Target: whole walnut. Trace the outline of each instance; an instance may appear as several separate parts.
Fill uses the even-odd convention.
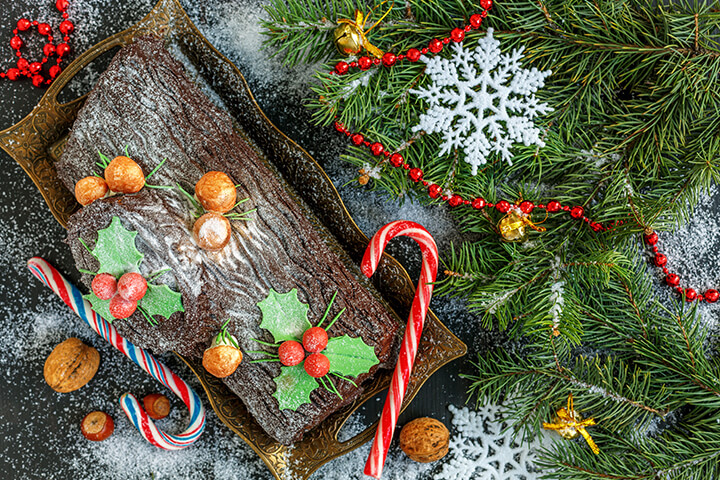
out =
[[[422,417],[414,420],[405,425],[402,429],[400,435],[400,446],[404,453],[411,459],[417,462],[424,463],[434,462],[442,458],[448,453],[449,443],[449,432],[445,425],[439,421],[428,417]]]
[[[96,349],[85,344],[77,338],[72,337],[56,346],[46,360],[44,367],[44,377],[49,386],[57,392],[66,393],[79,389],[90,381],[98,370],[99,362],[99,354]]]

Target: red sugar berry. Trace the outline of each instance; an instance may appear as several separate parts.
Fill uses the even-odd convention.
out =
[[[109,300],[117,293],[117,282],[114,276],[108,273],[102,273],[95,276],[91,284],[91,288],[94,294],[101,300]]]
[[[320,327],[313,327],[308,329],[307,329],[303,335],[303,345],[306,351],[312,353],[316,353],[320,352],[326,348],[328,343],[328,336],[326,330]]]
[[[143,276],[138,273],[130,272],[122,275],[117,284],[118,294],[127,301],[137,302],[143,298],[147,290],[147,282]]]
[[[305,356],[305,352],[302,345],[296,341],[289,340],[282,343],[279,348],[279,354],[280,362],[285,366],[295,366],[302,362]]]
[[[324,355],[320,353],[313,353],[306,358],[304,364],[304,368],[307,373],[312,377],[317,378],[325,376],[329,371],[330,367],[330,363],[328,358]]]
[[[110,301],[109,310],[112,316],[116,319],[123,319],[128,317],[134,313],[137,308],[137,301],[130,301],[125,299],[119,295],[114,295]]]

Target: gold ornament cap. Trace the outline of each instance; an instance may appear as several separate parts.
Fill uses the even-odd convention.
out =
[[[526,220],[514,211],[510,211],[507,215],[502,218],[498,224],[498,229],[504,240],[512,242],[525,240],[526,234]]]

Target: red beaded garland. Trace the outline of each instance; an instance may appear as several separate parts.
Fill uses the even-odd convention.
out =
[[[663,254],[658,252],[655,256],[654,261],[655,265],[659,267],[664,267],[667,263],[667,257]]]
[[[396,63],[397,59],[396,55],[390,52],[388,52],[383,55],[382,60],[383,65],[387,67],[391,67],[392,66]]]
[[[713,303],[717,301],[720,295],[717,290],[713,289],[710,289],[705,292],[704,296],[705,300],[711,303]]]
[[[399,153],[395,153],[390,156],[389,161],[392,166],[397,168],[398,167],[402,166],[404,162],[404,158]]]
[[[674,287],[678,286],[680,280],[678,275],[673,273],[669,273],[666,277],[666,282],[669,286]]]
[[[488,10],[492,7],[493,3],[492,0],[480,0],[480,5],[483,9]]]
[[[456,195],[453,195],[449,198],[448,203],[451,207],[456,207],[463,203],[463,199],[460,195],[454,194]]]
[[[645,235],[644,238],[646,243],[651,246],[656,245],[658,241],[658,237],[657,233],[653,232],[650,233]]]
[[[519,207],[522,212],[526,214],[530,214],[536,206],[531,202],[527,201],[524,201],[520,203]]]
[[[570,214],[572,218],[578,219],[582,218],[584,214],[584,210],[583,207],[579,206],[575,206],[570,210]]]
[[[430,197],[434,199],[438,197],[443,189],[438,185],[436,184],[431,184],[428,188],[428,193]]]
[[[347,73],[349,67],[348,63],[343,61],[339,61],[336,65],[335,67],[335,71],[339,74],[341,75]]]
[[[555,201],[551,201],[547,204],[546,208],[548,212],[553,213],[558,212],[561,208],[561,206],[559,202]]]
[[[369,69],[372,65],[372,60],[368,57],[363,56],[358,59],[358,64],[361,70],[365,70]]]
[[[361,134],[355,134],[351,136],[351,142],[358,146],[364,143],[364,136]]]
[[[376,142],[371,145],[371,150],[373,154],[373,155],[378,156],[383,154],[384,152],[384,147],[381,143],[377,142]]]
[[[464,29],[456,28],[451,31],[450,37],[454,42],[458,43],[463,41],[465,37],[465,33]]]
[[[420,51],[419,50],[415,48],[410,48],[412,49],[409,49],[406,55],[406,58],[412,62],[416,62],[420,59],[421,55]]]
[[[74,24],[68,20],[67,10],[69,6],[69,0],[56,0],[55,5],[57,9],[62,15],[63,19],[58,27],[61,33],[65,35],[63,39],[64,43],[56,46],[53,43],[52,29],[51,25],[45,22],[32,21],[26,18],[22,18],[17,21],[17,28],[13,31],[14,35],[9,42],[17,57],[16,67],[11,67],[5,72],[0,72],[0,77],[5,77],[13,81],[17,80],[22,76],[28,77],[32,80],[32,84],[37,87],[50,83],[60,72],[61,57],[69,53],[70,48],[66,43],[69,39],[69,35],[74,31]],[[43,59],[31,62],[22,56],[20,49],[26,44],[17,33],[28,31],[35,25],[39,34],[47,37],[47,43],[42,47]],[[52,55],[56,56],[55,64],[49,68],[49,79],[45,79],[41,72],[43,64],[47,63]]]
[[[409,171],[409,175],[411,179],[415,182],[419,182],[423,177],[423,173],[421,169],[417,168],[411,168]]]
[[[495,207],[498,211],[502,213],[506,213],[508,212],[510,208],[510,204],[509,202],[505,200],[500,200],[495,206]]]

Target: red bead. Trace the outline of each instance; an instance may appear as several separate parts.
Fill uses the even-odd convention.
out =
[[[689,302],[693,301],[697,298],[697,294],[695,290],[691,288],[689,288],[685,290],[685,298],[687,302]]]
[[[375,65],[379,65],[381,63],[381,59],[376,58],[372,60],[373,64]]]
[[[51,32],[51,28],[49,24],[45,23],[41,23],[37,25],[38,31],[41,35],[49,35]]]
[[[443,48],[443,43],[438,39],[434,39],[429,42],[428,47],[429,51],[433,53],[439,53]]]
[[[22,18],[18,20],[17,25],[18,30],[23,31],[25,31],[29,29],[31,25],[31,23],[28,19]]]
[[[520,209],[523,213],[528,214],[532,212],[535,207],[535,205],[531,202],[527,201],[523,201],[519,206]]]
[[[32,74],[37,74],[42,68],[42,64],[39,62],[33,62],[29,64],[29,69]]]
[[[17,80],[20,73],[18,69],[16,68],[11,68],[7,71],[7,75],[6,73],[8,79],[13,81]]]
[[[11,38],[10,43],[11,48],[18,50],[23,46],[23,42],[21,38],[19,36],[15,35],[15,36]]]
[[[50,67],[49,71],[50,77],[54,79],[56,77],[61,73],[61,67],[57,66],[59,65],[55,65],[51,67]]]
[[[17,65],[18,69],[23,70],[27,70],[29,67],[29,63],[26,59],[22,58],[20,58],[19,60],[18,58]]]
[[[401,154],[397,153],[393,153],[390,157],[389,161],[392,166],[397,168],[398,167],[402,166],[404,162],[404,159]]]
[[[463,41],[465,37],[465,31],[462,29],[458,28],[454,28],[451,32],[450,37],[454,42],[458,43]]]
[[[510,207],[510,203],[504,200],[500,200],[495,206],[495,207],[498,211],[502,213],[506,213],[509,211]]]
[[[441,193],[442,189],[439,185],[435,184],[431,184],[428,188],[428,193],[431,198],[437,198]]]
[[[384,151],[384,147],[381,143],[377,142],[376,142],[372,144],[371,149],[373,155],[377,156],[382,155]]]
[[[363,56],[358,59],[358,64],[361,70],[365,70],[369,69],[372,65],[372,61],[369,57]]]
[[[336,72],[341,75],[347,73],[349,67],[348,63],[343,61],[339,61],[336,65],[335,68]]]
[[[481,15],[477,14],[473,14],[470,18],[470,25],[474,28],[476,29],[480,27],[482,22],[483,18]]]
[[[667,263],[667,257],[663,254],[659,253],[655,255],[654,262],[656,266],[661,267],[665,266]]]
[[[312,377],[317,378],[325,376],[329,371],[330,367],[330,363],[328,358],[321,353],[313,353],[306,358],[304,364],[304,368],[307,373]]]
[[[364,139],[363,135],[358,133],[359,134],[356,134],[352,135],[351,139],[352,143],[359,146],[360,145],[364,142]]]
[[[603,226],[601,224],[597,223],[590,223],[591,227],[594,232],[600,232],[603,230]]]
[[[384,54],[382,58],[382,62],[385,67],[390,67],[396,63],[397,59],[396,55],[390,52],[388,52]]]
[[[407,59],[411,61],[411,62],[415,62],[419,60],[421,56],[421,52],[417,49],[416,48],[412,48],[408,50],[407,55]]]
[[[713,303],[717,301],[720,295],[719,294],[717,290],[713,289],[710,289],[705,292],[704,296],[705,300],[711,303]]]
[[[335,129],[340,133],[344,133],[345,132],[345,128],[340,122],[336,121],[334,124]]]
[[[485,207],[486,203],[484,199],[479,197],[473,200],[471,205],[474,209],[478,209],[479,210]]]
[[[55,47],[53,44],[49,43],[43,47],[43,53],[45,57],[49,57],[55,53]]]
[[[314,353],[319,353],[327,347],[328,341],[327,331],[320,327],[311,327],[305,331],[302,338],[304,347],[307,352]]]
[[[56,48],[56,52],[59,57],[62,57],[69,53],[70,49],[69,45],[65,43],[60,43]]]
[[[451,207],[456,207],[463,203],[463,198],[459,195],[452,195],[449,200],[448,202]]]
[[[546,210],[551,213],[559,211],[561,207],[560,203],[556,201],[550,201],[547,205]]]
[[[671,273],[666,276],[666,282],[669,286],[674,287],[678,285],[680,279],[678,275],[673,273]]]
[[[68,20],[65,20],[60,23],[59,28],[59,29],[63,34],[68,35],[72,34],[74,30],[74,24]]]
[[[415,182],[420,182],[418,181],[422,180],[423,174],[422,170],[418,168],[413,168],[409,171],[409,175],[411,179]]]
[[[305,357],[305,352],[302,346],[298,341],[288,340],[281,344],[278,350],[278,355],[281,363],[286,366],[293,366],[297,365],[303,361]]]
[[[32,82],[35,87],[40,87],[42,86],[44,82],[44,78],[40,75],[34,75],[32,78]]]
[[[656,245],[658,241],[658,236],[656,232],[651,232],[651,233],[644,236],[645,242],[649,245]]]
[[[583,207],[579,206],[575,206],[570,210],[570,214],[572,218],[578,219],[582,217],[584,215],[584,211]]]
[[[69,1],[67,0],[56,0],[55,4],[58,11],[63,12],[68,9],[69,5]]]
[[[493,3],[492,0],[480,0],[480,5],[483,9],[488,10],[492,7]]]

